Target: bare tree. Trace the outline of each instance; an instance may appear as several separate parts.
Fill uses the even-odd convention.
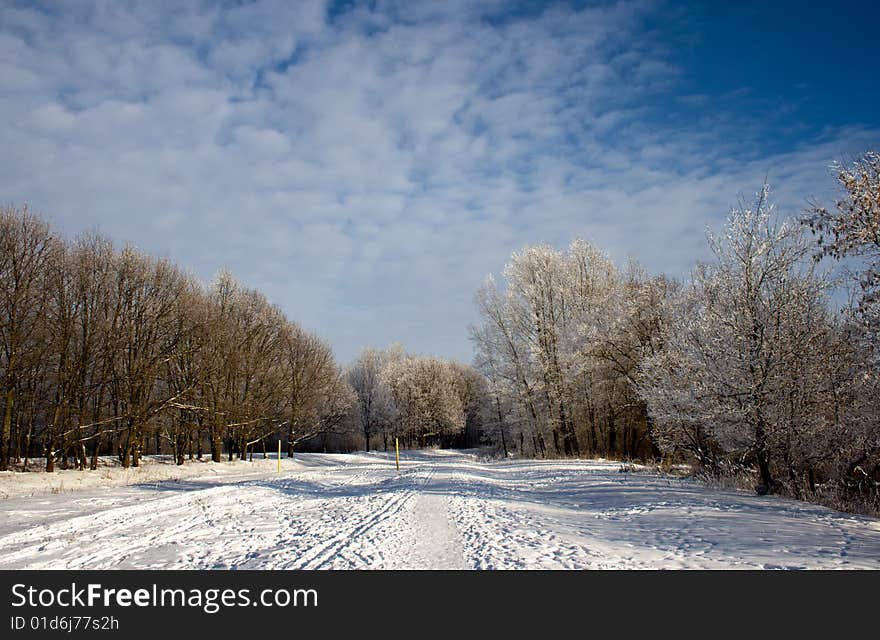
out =
[[[3,420],[0,432],[0,470],[8,470],[12,437],[13,413],[15,409],[16,389],[25,366],[24,360],[41,325],[41,318],[46,302],[41,290],[46,264],[53,244],[48,225],[26,208],[2,207],[0,211],[0,330],[3,406]]]

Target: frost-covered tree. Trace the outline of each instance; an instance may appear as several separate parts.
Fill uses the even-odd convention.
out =
[[[870,337],[868,346],[875,347],[880,329],[880,154],[872,151],[867,153],[850,166],[836,165],[837,177],[842,193],[834,208],[830,210],[818,204],[813,205],[804,221],[818,238],[819,256],[830,256],[838,260],[850,256],[864,261],[864,269],[857,275],[861,293],[859,301],[860,312]]]
[[[543,455],[543,424],[539,412],[538,390],[534,377],[530,351],[525,341],[529,325],[521,317],[522,311],[510,293],[500,293],[494,278],[490,276],[474,298],[483,320],[481,325],[471,327],[471,337],[475,350],[475,366],[488,379],[495,398],[497,425],[494,430],[503,449],[507,450],[508,444],[504,438],[509,431],[513,432],[520,451],[524,453],[527,438],[534,455]]]
[[[840,376],[841,388],[834,398],[834,414],[846,436],[825,460],[836,461],[836,473],[849,491],[855,483],[861,495],[865,486],[879,504],[878,483],[880,479],[880,407],[876,400],[880,387],[880,262],[880,154],[870,151],[849,165],[835,164],[841,195],[832,209],[814,203],[803,220],[817,238],[819,248],[816,259],[826,256],[839,260],[851,258],[850,265],[861,265],[854,270],[859,292],[855,301],[855,308],[848,311],[841,323],[837,345],[829,370]]]
[[[486,421],[487,406],[489,402],[486,378],[473,367],[451,360],[447,364],[451,372],[454,390],[461,404],[464,414],[464,429],[463,438],[458,442],[465,446],[473,446],[479,444],[482,439],[483,426]]]
[[[389,363],[383,371],[383,377],[392,392],[398,415],[399,433],[411,441],[423,446],[430,440],[436,440],[442,436],[462,431],[465,425],[465,413],[460,397],[456,392],[454,375],[447,363],[438,358],[421,356],[410,356]]]
[[[644,359],[657,356],[663,349],[663,329],[669,320],[672,309],[668,302],[678,289],[678,283],[663,276],[651,277],[636,261],[631,261],[617,286],[610,288],[611,294],[606,302],[606,311],[595,319],[589,338],[584,345],[585,362],[592,368],[600,368],[607,385],[620,385],[627,399],[622,405],[634,410],[644,419],[645,427],[644,435],[648,442],[651,458],[658,458],[661,452],[651,417],[643,400],[638,395],[636,388],[640,380],[640,365]]]
[[[347,379],[356,395],[356,400],[354,417],[364,438],[365,450],[370,452],[370,443],[373,436],[386,433],[396,421],[396,410],[391,390],[382,374],[384,368],[393,358],[389,352],[370,348],[362,350],[347,372]]]
[[[580,447],[567,398],[566,388],[572,364],[570,343],[576,334],[575,318],[572,312],[572,300],[566,296],[569,284],[566,257],[547,245],[526,248],[513,254],[503,273],[512,299],[512,306],[518,310],[518,321],[526,323],[523,334],[538,375],[538,383],[557,450],[568,456],[578,455]]]
[[[521,452],[544,456],[550,449],[554,454],[570,456],[586,453],[623,456],[650,455],[651,441],[645,408],[634,392],[636,363],[655,347],[657,297],[665,296],[665,289],[634,266],[622,275],[605,253],[583,240],[575,240],[565,252],[546,246],[528,247],[514,254],[503,272],[503,290],[490,277],[475,297],[483,322],[470,330],[478,365],[497,397],[496,408],[502,410],[496,421],[512,434],[512,446]]]
[[[412,447],[437,446],[463,446],[468,440],[468,434],[478,434],[482,428],[486,391],[483,376],[471,367],[454,361],[434,357],[407,354],[403,347],[395,344],[385,350],[364,349],[348,369],[346,377],[354,392],[355,402],[348,417],[350,428],[359,431],[368,447],[373,436],[380,436],[387,451],[389,436],[401,437],[404,445]]]
[[[667,444],[704,448],[707,436],[725,451],[737,453],[757,466],[764,491],[775,490],[773,458],[803,425],[805,408],[822,366],[814,351],[825,338],[828,314],[825,303],[826,281],[814,273],[807,257],[809,249],[799,225],[778,220],[765,185],[752,206],[742,205],[730,213],[723,236],[708,236],[715,260],[697,267],[664,335],[664,351],[642,363],[644,378],[639,387]]]

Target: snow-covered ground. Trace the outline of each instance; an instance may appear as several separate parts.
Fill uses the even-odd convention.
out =
[[[180,467],[174,463],[172,456],[143,456],[139,468],[123,468],[115,456],[100,457],[97,470],[84,473],[74,469],[58,469],[52,474],[42,473],[43,464],[32,461],[27,472],[12,471],[0,472],[0,500],[7,498],[66,493],[91,488],[106,488],[192,478],[217,477],[230,474],[240,478],[243,474],[256,471],[276,471],[278,459],[264,460],[260,454],[251,462],[246,464],[227,463],[213,464],[208,459],[188,461]]]
[[[880,522],[790,500],[709,489],[696,482],[643,472],[619,473],[619,463],[595,461],[511,461],[482,463],[469,453],[444,451],[406,452],[398,474],[392,457],[378,453],[350,455],[313,454],[283,461],[280,475],[273,460],[229,464],[147,465],[141,470],[96,472],[85,485],[74,489],[77,471],[64,474],[65,484],[44,474],[3,475],[0,483],[0,515],[0,569],[15,568],[233,568],[244,569],[325,568],[867,568],[880,569]]]

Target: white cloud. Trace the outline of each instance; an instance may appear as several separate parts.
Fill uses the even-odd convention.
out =
[[[680,74],[653,35],[640,32],[640,17],[653,10],[651,3],[624,3],[578,11],[560,6],[527,16],[503,16],[488,3],[378,3],[374,10],[361,6],[330,19],[322,2],[259,2],[228,9],[193,5],[186,10],[146,3],[0,8],[0,141],[0,191],[5,202],[28,202],[70,233],[95,228],[177,261],[207,279],[223,265],[265,292],[289,314],[332,340],[340,357],[349,358],[362,345],[402,341],[414,350],[469,358],[466,324],[473,319],[472,293],[488,271],[499,271],[510,253],[525,244],[545,241],[564,246],[575,235],[593,240],[621,259],[636,254],[651,268],[680,274],[706,253],[702,229],[722,218],[740,191],[753,192],[768,174],[780,201],[797,209],[808,195],[832,187],[826,168],[830,161],[878,142],[878,132],[847,128],[782,151],[755,144],[768,130],[723,111],[706,111],[699,121],[664,123],[651,111],[654,96],[674,94]],[[712,102],[691,92],[680,96],[681,103]]]

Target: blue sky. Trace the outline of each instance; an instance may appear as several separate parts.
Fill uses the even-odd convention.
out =
[[[29,204],[70,235],[93,228],[155,254],[171,257],[206,281],[225,266],[280,305],[288,315],[329,339],[341,361],[349,360],[360,347],[401,342],[411,350],[470,360],[467,324],[476,320],[471,296],[487,274],[499,272],[512,251],[541,241],[564,247],[576,236],[595,242],[619,260],[635,255],[650,269],[684,277],[696,260],[707,257],[704,230],[718,225],[740,194],[752,194],[767,175],[782,211],[798,214],[809,197],[828,198],[834,187],[829,164],[880,146],[880,118],[874,33],[879,11],[869,3],[674,3],[649,0],[619,3],[394,2],[334,3],[306,0],[223,3],[3,3],[0,14],[0,201]]]

